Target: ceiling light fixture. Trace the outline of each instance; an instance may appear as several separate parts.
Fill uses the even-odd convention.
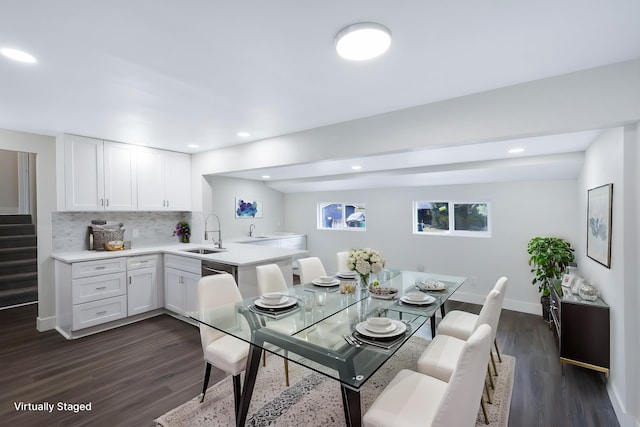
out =
[[[28,63],[36,63],[37,61],[35,57],[28,53],[16,49],[10,48],[0,48],[0,54],[1,54],[8,58],[19,62]]]
[[[362,23],[357,23],[344,28],[336,35],[335,42],[335,46],[337,51],[340,56],[346,59],[359,61],[371,59],[380,55],[387,51],[391,43],[391,33],[389,29],[383,25],[377,23],[367,22]]]
[[[199,148],[199,145],[193,144],[188,144],[187,147],[192,148]]]
[[[360,170],[363,168],[359,165],[355,165],[350,168],[353,170]]]
[[[265,179],[269,179],[270,177],[270,175],[262,175],[262,178]]]
[[[242,131],[237,133],[237,136],[244,137],[248,137],[252,135],[248,132]]]
[[[508,153],[513,154],[521,153],[525,151],[525,149],[520,147],[516,148],[513,148],[508,150]]]

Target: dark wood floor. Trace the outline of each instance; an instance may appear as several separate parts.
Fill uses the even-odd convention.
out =
[[[198,331],[195,327],[165,315],[78,340],[68,341],[54,331],[39,333],[35,330],[36,305],[0,311],[0,426],[152,426],[155,418],[199,394],[203,373],[203,363]],[[601,374],[567,365],[562,374],[552,333],[540,317],[503,310],[497,337],[502,352],[516,357],[516,372],[510,417],[510,426],[614,426],[618,424],[606,391],[606,384]],[[45,402],[92,403],[92,412],[79,413],[55,411],[51,413],[15,411],[14,402],[38,403]],[[460,308],[477,313],[479,306],[449,302],[447,309]],[[223,376],[218,370],[213,375],[211,384]]]

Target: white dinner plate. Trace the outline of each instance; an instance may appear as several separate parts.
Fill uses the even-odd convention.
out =
[[[282,303],[274,305],[272,304],[266,304],[263,300],[259,299],[255,300],[255,305],[260,308],[267,309],[275,309],[291,307],[297,303],[297,299],[285,296],[286,300]]]
[[[391,322],[390,324],[383,327],[377,326],[377,327],[372,325],[367,322],[365,322],[365,327],[369,332],[378,333],[387,333],[395,331],[397,327],[396,323]]]
[[[423,300],[418,301],[412,300],[406,297],[407,296],[403,296],[399,299],[404,303],[405,303],[413,305],[428,305],[434,302],[435,298],[429,295],[425,295],[427,298]]]
[[[366,321],[358,323],[355,327],[356,331],[364,336],[368,337],[377,338],[387,338],[394,337],[400,335],[405,332],[407,327],[406,324],[399,320],[391,319],[392,324],[394,324],[395,328],[388,332],[373,332],[367,329],[367,323]]]
[[[336,274],[339,277],[349,279],[354,279],[357,277],[357,273],[355,272],[340,272]]]
[[[327,287],[339,285],[340,281],[336,279],[334,279],[330,282],[324,282],[317,279],[313,279],[315,280],[312,280],[312,283],[317,286],[322,286]]]

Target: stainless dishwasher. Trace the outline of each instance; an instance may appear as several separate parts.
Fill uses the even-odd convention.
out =
[[[202,276],[206,276],[210,275],[227,273],[232,275],[237,284],[238,280],[237,273],[237,268],[236,266],[210,261],[202,260],[201,266],[201,270]]]

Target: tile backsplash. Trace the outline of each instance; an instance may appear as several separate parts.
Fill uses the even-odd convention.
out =
[[[105,220],[111,223],[122,223],[125,230],[124,237],[125,241],[131,241],[132,247],[152,246],[156,245],[178,243],[178,237],[172,235],[174,229],[177,222],[184,220],[190,222],[192,233],[192,240],[196,231],[201,229],[201,214],[197,212],[52,212],[52,252],[58,252],[88,250],[88,227],[92,220]],[[137,237],[133,237],[134,228],[138,233]]]

